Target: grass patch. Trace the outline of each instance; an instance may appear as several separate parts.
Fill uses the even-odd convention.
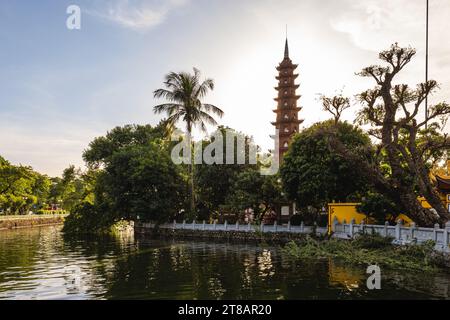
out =
[[[434,242],[428,241],[422,244],[418,244],[405,246],[395,246],[391,244],[392,239],[382,237],[378,235],[370,235],[367,234],[358,236],[355,240],[342,240],[336,239],[320,240],[307,236],[304,241],[298,242],[291,241],[282,248],[282,253],[291,258],[300,260],[311,259],[332,258],[339,259],[347,263],[358,265],[376,265],[383,267],[399,270],[408,270],[434,272],[446,267],[446,260],[444,254],[434,251]]]

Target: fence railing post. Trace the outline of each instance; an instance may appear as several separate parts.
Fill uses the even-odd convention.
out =
[[[264,223],[262,220],[260,227],[260,231],[263,232],[264,232]]]
[[[239,221],[237,221],[236,224],[236,231],[239,231]]]
[[[186,220],[183,220],[182,227],[182,229],[185,229],[186,224]]]
[[[248,222],[247,229],[248,232],[252,231],[251,230],[251,224],[252,223]]]
[[[353,226],[354,228],[355,219],[351,219],[349,226],[349,232],[350,238],[353,238],[354,233],[354,229]]]
[[[416,225],[413,221],[410,226],[410,235],[412,241],[414,238],[415,233]]]
[[[216,230],[217,226],[217,221],[218,220],[214,219],[213,224],[213,229]]]
[[[275,221],[274,224],[274,231],[277,232],[277,221]]]
[[[437,232],[440,228],[440,226],[437,222],[434,226],[433,233],[433,241],[437,244],[438,237],[438,233]]]
[[[228,224],[228,223],[226,220],[224,223],[224,228],[226,232]]]
[[[444,230],[444,242],[445,250],[448,251],[449,249],[449,239],[450,225],[450,221],[446,222]]]
[[[177,223],[175,219],[173,221],[173,230],[175,230],[176,229],[176,225]]]
[[[395,232],[395,236],[396,240],[401,240],[401,228],[403,224],[403,220],[401,219],[400,218],[397,222]]]
[[[289,220],[288,222],[287,229],[289,233],[291,230],[291,223]]]
[[[195,218],[192,223],[192,230],[195,230],[195,225],[196,223]]]
[[[384,237],[388,237],[388,232],[389,222],[387,221],[385,221],[384,228]]]
[[[202,229],[205,230],[206,226],[206,222],[207,221],[203,220],[203,224]]]
[[[300,232],[303,233],[304,233],[305,225],[304,227],[304,223],[302,220],[300,227]]]

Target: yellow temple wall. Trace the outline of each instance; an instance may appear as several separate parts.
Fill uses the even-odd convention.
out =
[[[330,229],[335,217],[339,223],[343,223],[345,219],[348,224],[353,218],[356,224],[360,224],[363,220],[365,224],[371,224],[375,223],[373,219],[368,218],[367,216],[363,214],[358,212],[356,207],[360,204],[358,203],[329,203],[328,206],[328,225]],[[398,218],[403,220],[405,226],[409,226],[413,221],[407,216],[401,213]],[[430,204],[422,202],[422,205],[425,207]]]
[[[367,224],[369,219],[365,215],[358,212],[356,208],[359,203],[331,203],[333,204],[328,204],[329,222],[330,227],[335,217],[336,217],[339,223],[343,223],[345,219],[346,223],[349,223],[353,218],[356,224],[360,224],[363,220]]]
[[[363,214],[358,212],[356,207],[360,203],[329,203],[328,206],[328,225],[330,229],[332,224],[335,217],[336,217],[339,223],[343,223],[345,219],[346,223],[348,223],[354,218],[356,224],[360,224],[363,220],[367,225],[375,222]],[[403,220],[405,226],[410,226],[413,221],[407,216],[401,213],[398,218]],[[442,200],[448,211],[450,212],[450,194],[441,197]],[[431,208],[430,204],[426,200],[424,197],[419,197],[418,199],[424,208]]]

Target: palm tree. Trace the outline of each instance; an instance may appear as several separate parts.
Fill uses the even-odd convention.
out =
[[[203,132],[206,132],[206,124],[217,125],[216,121],[211,114],[215,114],[221,118],[224,113],[220,108],[210,104],[204,104],[202,100],[210,90],[214,90],[214,82],[211,78],[201,81],[200,76],[200,71],[194,67],[194,74],[183,72],[178,73],[172,72],[166,75],[164,84],[166,88],[154,91],[154,97],[167,99],[168,103],[155,106],[154,113],[167,113],[167,122],[170,126],[174,126],[179,121],[185,121],[187,141],[189,148],[189,154],[191,154],[191,160],[189,165],[190,185],[190,204],[191,214],[194,214],[195,209],[194,169],[192,161],[192,129],[198,125]]]

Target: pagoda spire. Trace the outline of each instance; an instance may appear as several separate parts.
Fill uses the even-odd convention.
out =
[[[285,59],[289,59],[289,55],[288,38],[288,26],[286,23],[286,35],[285,48],[284,57]]]
[[[288,38],[286,37],[285,47],[284,58],[289,58],[289,51],[288,42]]]

